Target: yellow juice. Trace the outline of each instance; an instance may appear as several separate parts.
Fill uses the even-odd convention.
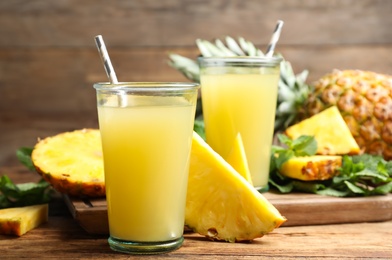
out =
[[[170,106],[110,107],[98,107],[98,111],[104,157],[105,176],[110,234],[114,238],[131,241],[167,241],[181,237],[183,233],[185,204],[190,152],[194,113],[194,106],[189,105],[179,106]]]
[[[238,132],[241,134],[252,180],[255,187],[267,187],[269,174],[270,154],[274,128],[274,122],[277,98],[277,91],[279,76],[279,69],[266,74],[217,74],[202,75],[201,77],[203,112],[205,124],[206,136],[206,140],[212,148],[224,158],[229,154]]]

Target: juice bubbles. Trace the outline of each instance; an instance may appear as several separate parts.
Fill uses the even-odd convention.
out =
[[[113,250],[131,253],[154,253],[168,251],[178,248],[182,244],[189,161],[197,92],[196,84],[185,84],[185,90],[181,86],[165,85],[156,83],[152,86],[139,85],[133,86],[120,87],[114,96],[106,87],[106,93],[98,91],[98,111],[103,151],[107,203],[110,234],[109,243]],[[123,87],[124,92],[119,91]]]
[[[270,154],[273,136],[279,74],[279,67],[280,59],[276,58],[205,58],[200,60],[201,69],[200,80],[201,78],[203,113],[204,117],[207,143],[225,159],[238,133],[241,134],[253,184],[258,190],[263,191],[268,189]]]

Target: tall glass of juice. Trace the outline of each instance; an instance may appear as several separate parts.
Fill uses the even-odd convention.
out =
[[[255,188],[261,192],[268,190],[270,155],[273,136],[279,76],[281,58],[275,57],[238,57],[218,58],[211,57],[207,58],[199,58],[202,105],[204,118],[207,143],[224,158],[229,154],[237,134],[241,135],[252,181]]]
[[[166,252],[179,248],[183,242],[184,219],[191,143],[197,96],[198,84],[190,83],[120,83],[116,84],[102,83],[97,83],[93,85],[96,90],[99,124],[102,142],[110,236],[108,240],[110,247],[116,251],[132,254],[152,254]]]

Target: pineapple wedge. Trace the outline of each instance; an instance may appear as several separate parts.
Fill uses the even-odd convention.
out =
[[[246,156],[241,135],[238,133],[235,139],[234,145],[233,146],[229,154],[226,159],[227,162],[242,176],[252,185],[253,185],[250,173]]]
[[[229,164],[219,155],[195,132],[193,136],[190,164],[185,220],[185,224],[196,232],[213,240],[222,240],[230,242],[245,241],[249,241],[264,235],[279,227],[286,220],[273,205],[248,182]]]
[[[283,164],[280,170],[281,174],[291,178],[305,181],[322,180],[326,180],[331,178],[335,176],[339,173],[338,169],[342,164],[342,157],[338,156],[316,155],[317,156],[301,157],[293,157]]]
[[[41,224],[48,221],[48,204],[44,204],[40,205],[29,206],[16,208],[9,208],[0,210],[0,234],[21,236],[27,232],[37,227]]]
[[[40,140],[35,146],[32,153],[32,161],[38,173],[58,191],[64,193],[74,196],[98,197],[105,196],[105,191],[104,174],[100,133],[98,129],[82,129],[70,132],[66,132]]]
[[[348,127],[336,106],[333,106],[325,110],[286,129],[285,134],[292,139],[295,139],[302,135],[307,135],[314,136],[317,142],[318,146],[317,154],[326,155],[360,154],[360,149],[352,135]]]

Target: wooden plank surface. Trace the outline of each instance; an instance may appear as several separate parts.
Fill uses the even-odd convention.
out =
[[[354,224],[284,227],[276,229],[271,233],[250,243],[235,243],[213,242],[199,235],[192,233],[185,234],[185,240],[183,245],[179,250],[163,255],[143,256],[143,259],[198,259],[202,260],[253,259],[379,259],[392,259],[392,248],[390,244],[392,237],[392,221],[387,222]],[[24,258],[37,259],[141,259],[141,256],[131,256],[113,252],[108,245],[107,236],[88,235],[72,218],[60,217],[50,217],[47,223],[31,231],[19,238],[4,236],[0,235],[1,259],[19,259]]]
[[[0,92],[4,98],[0,104],[0,117],[9,114],[15,113],[42,114],[86,112],[90,114],[96,113],[95,94],[92,86],[94,82],[108,81],[96,49],[87,49],[71,50],[46,49],[39,52],[27,49],[22,50],[16,49],[0,50]],[[315,80],[334,69],[354,69],[371,70],[383,73],[390,73],[392,66],[392,59],[385,58],[392,52],[392,46],[344,46],[332,48],[310,47],[306,49],[301,49],[292,47],[279,49],[291,62],[297,73],[307,68],[310,72],[309,83]],[[147,48],[120,50],[115,49],[111,51],[110,55],[118,77],[122,81],[188,81],[185,77],[167,64],[169,53],[178,53],[190,58],[196,58],[199,52],[195,48],[169,48],[151,49]]]
[[[121,0],[112,0],[109,5],[105,0],[63,1],[39,0],[41,1],[19,0],[20,1],[0,1],[0,32],[4,37],[0,37],[0,47],[18,46],[47,47],[55,46],[64,47],[90,46],[92,37],[98,34],[106,35],[109,46],[125,47],[130,46],[181,46],[193,44],[195,37],[210,39],[226,35],[243,36],[259,44],[267,44],[277,19],[285,20],[284,32],[279,43],[284,45],[366,44],[381,44],[390,43],[392,38],[390,12],[392,8],[391,0],[347,0],[341,1],[315,0],[249,0],[245,1],[239,0],[165,0],[161,1]]]
[[[118,78],[123,81],[186,81],[182,75],[167,65],[168,53],[173,52],[192,58],[199,55],[194,42],[198,38],[211,39],[228,35],[235,37],[242,36],[264,49],[269,41],[276,20],[281,19],[286,22],[277,48],[292,64],[297,73],[307,68],[310,72],[309,83],[335,68],[372,70],[377,72],[392,74],[392,59],[388,58],[392,52],[392,20],[389,14],[392,9],[392,0],[347,0],[341,1],[285,0],[281,1],[269,0],[262,1],[222,0],[213,1],[199,0],[169,0],[161,1],[115,0],[108,4],[104,0],[68,1],[37,0],[0,1],[0,60],[0,165],[12,163],[16,148],[33,143],[36,138],[61,131],[83,128],[96,118],[95,95],[92,84],[97,81],[108,81],[92,38],[97,34],[104,35]]]
[[[392,220],[392,194],[385,196],[377,196],[362,198],[340,198],[323,196],[312,194],[297,193],[289,194],[280,194],[268,192],[263,195],[279,210],[281,214],[287,218],[287,222],[282,226],[297,226],[329,224],[356,223],[382,221]],[[107,205],[105,199],[84,199],[72,198],[65,196],[66,203],[71,213],[75,219],[88,233],[95,234],[109,234],[107,215]]]
[[[143,259],[200,259],[204,260],[225,259],[320,259],[392,259],[392,248],[389,242],[392,238],[392,221],[383,221],[381,222],[329,225],[285,226],[279,228],[261,238],[255,240],[251,243],[235,243],[213,242],[195,233],[186,233],[184,245],[178,250],[165,255],[155,256],[143,256]],[[0,235],[1,259],[20,259],[24,258],[37,259],[140,259],[140,256],[130,256],[113,252],[108,246],[107,235],[94,235],[87,232],[75,221],[61,197],[57,197],[49,206],[49,221],[19,238],[10,236]],[[32,181],[37,181],[39,178],[38,174],[27,171],[25,167],[20,166],[10,167],[0,167],[0,173],[7,173],[9,177],[17,183]],[[306,212],[301,217],[306,218]],[[369,214],[373,213],[368,209]]]

